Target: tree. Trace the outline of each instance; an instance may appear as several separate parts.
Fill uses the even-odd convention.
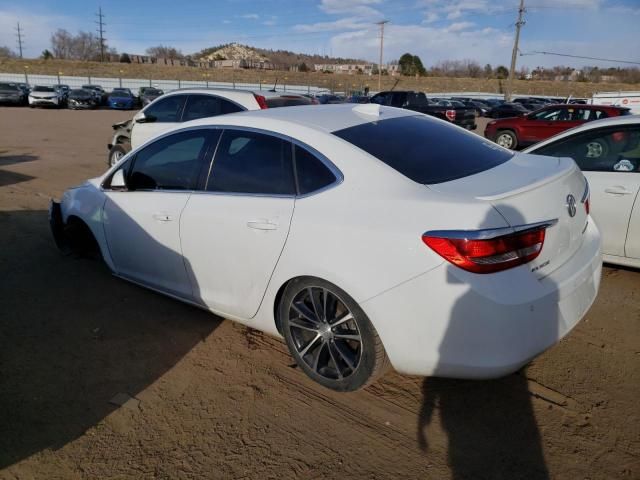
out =
[[[159,46],[150,47],[146,49],[147,55],[158,58],[175,59],[183,59],[184,57],[183,53],[179,50],[173,47],[168,46],[158,45]]]
[[[308,72],[309,70],[308,65],[307,67],[306,63],[303,62],[298,65],[298,71],[301,72]]]
[[[122,53],[119,60],[120,63],[131,63],[131,61],[130,56],[126,53]]]
[[[409,53],[404,53],[397,62],[400,68],[400,74],[410,76],[417,75],[424,75],[426,71],[422,63],[420,58],[416,55],[415,56]]]
[[[14,58],[16,55],[11,49],[5,46],[0,46],[0,58]]]
[[[506,79],[509,75],[509,71],[505,66],[499,65],[495,70],[495,74],[498,79]]]
[[[92,60],[96,60],[100,58],[101,49],[100,40],[93,33],[80,31],[76,36],[63,29],[58,29],[51,37],[51,48],[55,57],[61,59],[70,59],[87,61]],[[105,50],[107,53],[114,54],[115,50],[105,45]]]
[[[45,60],[48,60],[53,58],[53,54],[47,49],[45,49],[41,54],[41,58]]]
[[[490,64],[486,64],[483,70],[485,78],[492,78],[493,74],[493,69],[491,65]]]

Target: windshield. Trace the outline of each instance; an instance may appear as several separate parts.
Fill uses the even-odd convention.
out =
[[[131,96],[131,94],[127,91],[113,91],[111,95],[112,97],[127,98]]]
[[[43,86],[38,86],[34,87],[33,91],[40,92],[55,92],[55,90],[53,87]]]
[[[73,89],[75,90],[71,90],[69,94],[71,96],[90,96],[92,95],[91,91],[84,89]]]
[[[512,158],[513,153],[477,135],[461,131],[456,126],[422,115],[417,116],[407,116],[362,124],[333,132],[337,136],[370,154],[415,182],[423,184],[433,184],[445,182],[475,174],[497,166]]]
[[[163,91],[158,89],[148,88],[143,92],[143,95],[148,96],[158,96],[163,94]]]

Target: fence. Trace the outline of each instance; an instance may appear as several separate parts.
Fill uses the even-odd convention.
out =
[[[141,87],[155,87],[167,91],[183,88],[228,88],[252,90],[269,90],[275,88],[271,84],[257,83],[194,81],[115,78],[83,76],[43,75],[24,73],[0,73],[0,82],[23,82],[32,85],[38,85],[49,86],[57,84],[65,84],[77,89],[86,84],[93,84],[102,86],[107,92],[117,88],[129,88],[135,92]],[[324,88],[310,85],[276,85],[276,91],[304,94],[312,94],[328,91]]]

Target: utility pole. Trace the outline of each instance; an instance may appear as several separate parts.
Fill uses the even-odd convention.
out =
[[[19,52],[19,58],[22,59],[23,57],[23,32],[21,29],[19,22],[17,22],[16,35],[18,44]]]
[[[102,12],[101,7],[99,7],[99,12],[95,15],[98,17],[98,21],[94,22],[99,26],[97,31],[99,35],[100,47],[100,54],[101,62],[104,62],[104,55],[105,43],[104,33],[106,33],[104,29],[105,24],[104,21],[104,16]]]
[[[387,20],[382,20],[382,21],[375,23],[380,26],[380,54],[379,58],[378,87],[378,91],[382,90],[381,89],[382,63],[383,61],[383,56],[384,34],[384,25],[390,21]]]
[[[511,63],[508,80],[507,90],[505,95],[505,99],[507,102],[511,101],[511,98],[513,90],[513,79],[515,72],[519,41],[521,27],[525,24],[524,18],[523,18],[525,11],[524,0],[520,0],[520,3],[518,11],[518,19],[515,25],[516,27],[516,31],[514,45],[512,53]]]

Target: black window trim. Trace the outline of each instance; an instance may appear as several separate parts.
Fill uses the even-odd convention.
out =
[[[146,115],[147,110],[151,108],[152,105],[156,105],[162,101],[175,97],[184,97],[184,101],[177,116],[178,116],[179,120],[175,122],[157,122],[160,123],[182,123],[182,119],[189,95],[190,94],[184,93],[180,93],[176,94],[171,94],[173,95],[165,94],[158,98],[159,102],[151,102],[138,113],[142,113]]]
[[[203,129],[212,130],[221,130],[217,141],[213,142],[211,138],[206,141],[210,142],[203,155],[203,164],[196,183],[196,188],[191,190],[128,190],[112,189],[108,187],[114,174],[128,163],[127,169],[130,169],[138,153],[152,142],[147,142],[131,152],[127,153],[124,161],[120,162],[109,170],[101,184],[101,190],[111,192],[142,192],[169,193],[183,193],[221,195],[291,198],[302,199],[324,192],[341,184],[344,180],[344,176],[339,168],[324,155],[312,147],[296,139],[277,132],[251,127],[232,125],[200,125],[182,128],[166,132],[153,140],[154,143],[174,134]],[[334,181],[319,189],[303,194],[274,194],[231,192],[221,192],[207,191],[206,186],[213,167],[214,160],[221,140],[226,129],[239,130],[263,134],[283,139],[291,143],[293,168],[296,192],[299,192],[297,174],[295,163],[294,145],[306,150],[317,158],[334,175]]]
[[[183,123],[184,114],[189,101],[190,97],[195,96],[207,96],[214,97],[222,101],[227,101],[235,105],[243,111],[247,111],[247,108],[243,106],[237,102],[227,98],[221,96],[216,94],[203,92],[192,92],[184,94],[187,97],[183,106],[180,113],[180,119],[178,123]],[[214,118],[212,117],[202,117],[193,120],[198,120],[202,118]]]

